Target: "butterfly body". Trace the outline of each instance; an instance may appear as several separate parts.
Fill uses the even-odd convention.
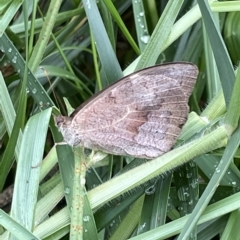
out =
[[[188,99],[191,94],[197,78],[198,71],[195,65],[188,63],[173,63],[171,64],[165,64],[147,68],[132,74],[118,81],[96,95],[76,109],[70,117],[65,117],[61,116],[55,117],[55,121],[66,142],[72,146],[81,145],[87,148],[98,150],[117,155],[128,155],[140,158],[146,158],[151,159],[159,156],[171,149],[180,133],[183,125],[186,121],[189,109],[188,104]]]

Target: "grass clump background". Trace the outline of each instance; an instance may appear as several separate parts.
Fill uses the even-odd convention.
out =
[[[240,113],[240,75],[238,71],[239,51],[239,19],[240,1],[187,0],[151,1],[102,1],[96,2],[92,0],[76,1],[5,1],[0,4],[0,61],[1,65],[0,84],[0,133],[1,139],[0,162],[0,226],[0,239],[168,239],[240,239],[239,222],[240,193],[239,148],[240,134],[238,124]],[[54,125],[53,116],[61,113],[66,115],[97,92],[125,75],[146,67],[161,63],[187,61],[196,64],[199,69],[199,76],[189,103],[191,111],[178,142],[173,150],[156,159],[147,162],[122,156],[113,156],[102,153],[85,153],[80,149],[73,149],[66,145],[56,146],[55,143],[62,141],[62,137]],[[96,162],[91,168],[86,169],[86,161]]]

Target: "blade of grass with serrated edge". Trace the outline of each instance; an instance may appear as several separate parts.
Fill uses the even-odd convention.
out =
[[[203,19],[208,36],[213,52],[218,69],[219,74],[225,99],[226,105],[228,105],[232,92],[235,76],[232,64],[227,50],[223,40],[216,24],[212,15],[212,13],[210,9],[209,4],[206,0],[198,0],[198,2],[202,15],[202,19]]]
[[[189,161],[195,157],[223,146],[225,146],[228,138],[227,130],[226,130],[225,126],[221,126],[216,129],[198,139],[194,140],[189,143],[183,145],[153,160],[143,164],[131,170],[108,181],[88,192],[88,196],[92,198],[92,202],[91,203],[94,208],[99,205],[103,204],[125,192],[159,175],[184,163]]]
[[[198,223],[198,225],[209,221],[213,219],[217,218],[237,209],[240,207],[240,200],[239,202],[240,193],[237,193],[233,195],[217,202],[218,203],[214,203],[207,207],[204,213],[201,217]],[[131,240],[137,240],[139,239],[144,240],[150,240],[153,235],[155,239],[167,239],[170,237],[174,236],[180,232],[182,228],[186,223],[189,218],[189,215],[188,215],[173,221],[153,230],[135,237],[131,238]],[[188,239],[186,238],[180,238],[183,239]]]
[[[190,235],[191,232],[196,225],[199,220],[200,217],[203,213],[205,209],[212,197],[216,189],[227,170],[233,159],[235,153],[240,143],[240,126],[233,134],[230,139],[226,147],[222,158],[211,179],[204,192],[200,198],[197,204],[185,225],[181,233],[178,238],[179,239],[187,239]]]
[[[112,46],[108,37],[105,29],[100,15],[95,1],[93,0],[82,0],[83,3],[92,33],[96,42],[96,45],[101,62],[103,70],[104,70],[108,83],[111,83],[118,79],[120,79],[123,75],[115,54],[113,50]]]
[[[16,48],[9,39],[5,33],[0,38],[0,40],[1,50],[5,52],[6,55],[11,62],[19,76],[23,79],[24,75],[24,69],[26,64],[23,58]],[[32,72],[28,68],[28,78],[27,87],[30,92],[31,95],[38,104],[41,109],[44,109],[49,107],[50,106],[54,106],[54,104],[51,99],[48,95],[43,87],[35,77]]]
[[[171,31],[173,25],[177,17],[183,2],[183,0],[176,1],[174,0],[170,0],[167,4],[162,15],[147,44],[142,54],[141,55],[140,59],[136,68],[136,70],[138,70],[155,64],[157,59],[162,51],[166,41]]]
[[[48,126],[52,110],[51,108],[50,108],[37,114],[30,118],[26,125],[23,135],[16,175],[15,182],[14,192],[13,196],[11,214],[17,221],[27,229],[31,231],[33,227],[33,223],[38,192],[39,185],[40,171],[43,154]]]
[[[198,222],[198,225],[219,217],[224,215],[237,209],[240,208],[240,202],[239,200],[240,196],[240,192],[230,196],[224,199],[212,204],[208,206]],[[41,239],[62,228],[68,224],[70,219],[69,216],[69,210],[65,207],[57,213],[42,223],[34,229],[34,233]],[[179,233],[188,219],[189,215],[183,217],[152,230],[148,232],[132,238],[130,239],[135,240],[139,239],[143,240],[149,240],[151,235],[151,237],[155,235],[155,239],[166,239]],[[90,202],[92,200],[90,197]]]

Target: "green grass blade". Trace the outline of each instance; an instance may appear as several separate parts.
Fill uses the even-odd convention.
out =
[[[113,19],[114,19],[118,26],[121,30],[128,41],[129,43],[137,54],[140,54],[140,51],[138,47],[128,30],[126,26],[118,12],[111,0],[104,0],[105,5],[107,6],[109,11],[112,15]]]
[[[240,197],[240,193],[236,193],[236,194],[226,198],[211,205],[207,207],[204,213],[201,217],[199,223],[198,221],[198,225],[209,221],[224,215],[239,208],[240,207],[240,203],[239,199]],[[139,240],[139,239],[143,240],[156,239],[167,239],[178,234],[186,223],[189,218],[189,215],[183,217],[169,223],[165,224],[165,225],[138,236],[131,238],[131,240]],[[185,238],[180,238],[183,239]]]
[[[41,61],[44,54],[44,51],[45,49],[51,34],[50,34],[54,25],[56,16],[58,12],[62,2],[62,0],[58,0],[54,1],[51,1],[45,21],[42,28],[37,42],[36,45],[35,45],[29,61],[30,65],[29,64],[30,69],[34,72],[36,71]]]
[[[4,33],[0,39],[1,50],[4,51],[9,60],[10,60],[16,71],[23,80],[24,77],[24,71],[26,63],[25,61],[17,49],[10,40],[5,33]],[[32,72],[28,68],[28,78],[27,87],[31,95],[35,100],[41,109],[44,109],[54,105],[53,101],[51,99],[48,95],[43,87],[35,77]]]
[[[42,160],[48,126],[51,114],[52,109],[50,108],[37,114],[30,118],[25,128],[22,141],[19,158],[17,171],[16,175],[14,192],[12,204],[11,216],[24,226],[31,231],[33,227],[33,223],[35,210],[37,199],[39,183],[41,162]]]
[[[22,3],[22,1],[21,0],[17,0],[13,1],[9,1],[11,2],[9,6],[4,6],[7,7],[5,12],[3,9],[4,13],[0,12],[0,38],[5,31],[8,27],[12,19],[15,15],[20,7],[21,7]],[[2,1],[1,4],[2,6],[4,3],[4,1]]]
[[[92,33],[96,42],[96,45],[103,69],[107,79],[108,83],[111,83],[118,79],[122,78],[122,73],[121,69],[117,60],[110,41],[108,37],[104,26],[100,15],[95,1],[91,0],[84,0],[83,3]]]
[[[15,154],[16,160],[17,158],[18,160],[20,147],[22,137],[22,133],[20,129],[20,128],[22,124],[19,118],[17,122],[16,123],[15,111],[10,97],[3,78],[1,72],[0,74],[0,108],[1,112],[3,115],[5,124],[7,128],[8,133],[11,137],[0,163],[0,172],[3,174],[0,174],[0,190],[1,192],[6,180],[6,179],[14,160],[14,152]]]
[[[138,44],[142,53],[145,47],[149,40],[150,36],[148,30],[145,13],[144,6],[142,1],[138,2],[139,1],[132,0],[133,11],[134,15],[135,24],[137,35],[138,40]]]
[[[1,209],[0,210],[0,225],[4,226],[4,228],[5,228],[10,232],[17,238],[18,240],[20,235],[22,239],[32,239],[41,240],[37,236],[33,234],[25,228],[22,226]],[[3,235],[1,235],[1,240],[2,239]],[[3,239],[6,239],[7,239],[7,235],[6,238]]]
[[[163,48],[170,33],[173,25],[177,17],[178,13],[179,12],[183,2],[183,0],[176,1],[172,0],[169,0],[166,7],[163,13],[148,42],[148,43],[141,56],[138,64],[136,68],[136,70],[138,70],[155,64],[160,54],[163,50]]]
[[[219,184],[224,175],[228,169],[229,166],[233,159],[234,155],[237,150],[240,143],[240,128],[238,128],[238,130],[234,132],[228,143],[224,152],[224,154],[221,161],[216,169],[215,173],[214,174],[204,192],[198,202],[195,208],[190,216],[181,233],[178,238],[179,239],[187,239],[190,235],[191,232],[196,225],[199,220],[200,217],[204,211],[212,197],[214,193],[216,188]]]
[[[232,64],[227,50],[217,26],[212,15],[209,5],[206,0],[198,0],[199,6],[201,10],[203,20],[205,25],[209,40],[211,44],[213,52],[216,62],[218,69],[221,82],[225,99],[226,105],[230,104],[229,103],[232,92],[235,76]]]
[[[93,202],[91,202],[94,209],[99,206],[114,198],[147,181],[155,177],[160,175],[166,171],[182,164],[197,156],[207,152],[225,145],[228,137],[227,131],[223,125],[221,127],[202,137],[175,149],[155,159],[148,163],[143,164],[121,175],[114,178],[107,182],[102,184],[89,192],[89,198],[91,195]],[[131,182],[128,180],[131,179]]]
[[[233,93],[231,97],[228,110],[226,116],[225,120],[225,124],[229,125],[231,127],[230,131],[232,131],[237,127],[239,123],[240,111],[240,100],[239,96],[240,82],[240,68],[238,67],[236,79],[233,90]]]

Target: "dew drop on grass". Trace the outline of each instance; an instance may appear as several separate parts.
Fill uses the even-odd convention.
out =
[[[148,35],[144,35],[140,37],[140,40],[145,44],[147,44],[150,38],[150,36]]]
[[[17,61],[17,56],[14,56],[12,60],[13,63],[16,63]]]
[[[69,187],[65,187],[64,193],[67,195],[70,194],[71,190]]]
[[[86,222],[90,221],[91,217],[88,215],[87,215],[83,217],[83,221]]]
[[[32,91],[33,94],[36,94],[37,93],[37,89],[35,88],[33,88]]]

